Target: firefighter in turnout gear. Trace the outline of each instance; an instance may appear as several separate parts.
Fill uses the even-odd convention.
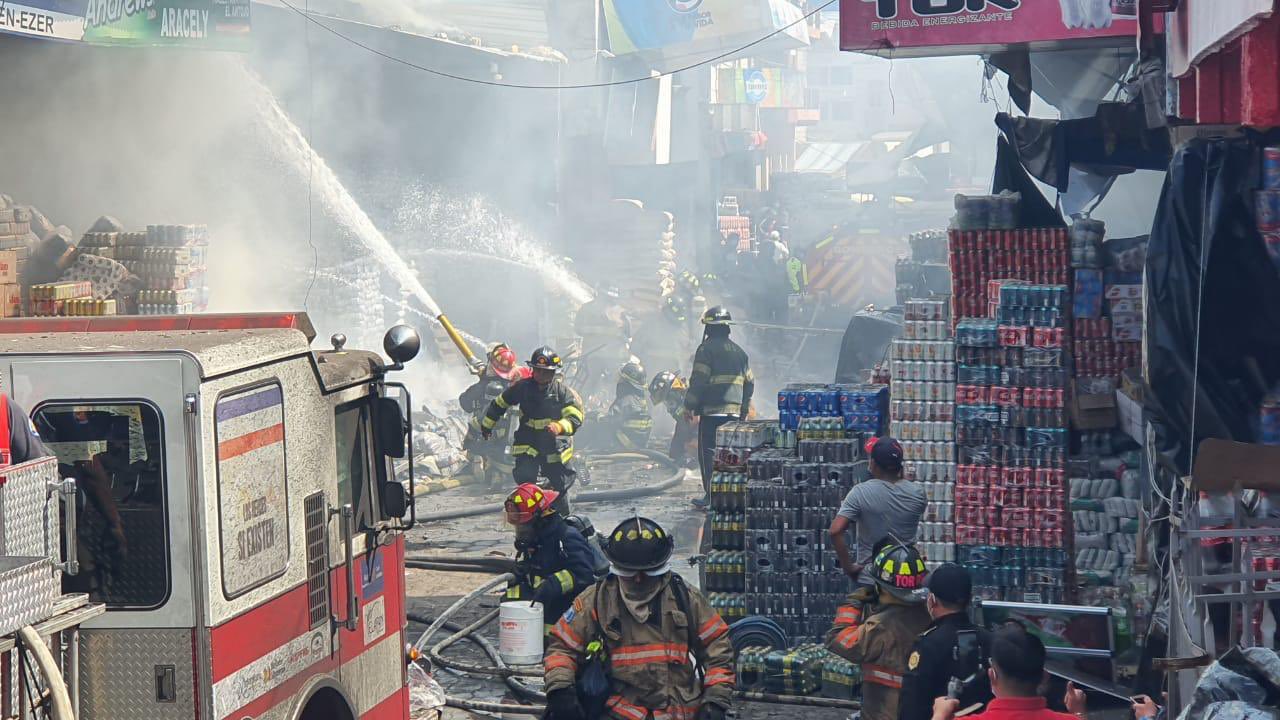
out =
[[[649,385],[650,400],[655,408],[664,407],[675,423],[675,427],[668,454],[676,463],[683,464],[694,454],[689,451],[690,444],[696,443],[697,421],[684,411],[684,403],[688,387],[687,382],[672,371],[664,371],[655,375]]]
[[[638,516],[622,522],[608,537],[605,552],[611,563],[611,574],[581,594],[551,631],[549,649],[543,664],[550,720],[592,720],[604,714],[617,720],[723,720],[730,706],[735,683],[734,656],[727,624],[710,606],[705,597],[670,570],[669,560],[675,545],[669,533],[652,521]],[[588,682],[585,675],[606,666],[609,684]],[[590,690],[598,685],[603,693]]]
[[[615,399],[608,411],[601,419],[601,424],[608,437],[605,441],[609,446],[623,451],[643,449],[647,447],[653,426],[653,421],[646,393],[646,374],[642,366],[634,360],[621,367],[618,378]]]
[[[729,338],[732,319],[727,308],[717,306],[706,311],[701,321],[705,327],[703,341],[695,353],[693,369],[685,399],[685,412],[699,418],[699,457],[704,496],[694,504],[704,508],[709,501],[709,491],[717,429],[731,420],[746,420],[754,390],[754,379],[746,352]]]
[[[493,430],[511,407],[518,406],[522,415],[514,435],[511,453],[514,458],[513,477],[518,484],[535,483],[540,472],[559,495],[553,504],[558,512],[567,515],[569,507],[566,492],[575,474],[571,463],[573,456],[572,437],[582,425],[584,418],[581,401],[577,394],[565,384],[559,374],[562,364],[560,356],[548,346],[534,351],[528,364],[533,376],[515,383],[490,403],[480,426],[486,439],[492,436]]]
[[[514,382],[531,376],[530,369],[517,366],[516,356],[509,346],[499,342],[491,348],[487,356],[487,360],[476,382],[465,390],[459,397],[459,406],[471,416],[462,447],[481,466],[476,473],[483,472],[483,477],[490,487],[498,487],[507,483],[513,471],[513,459],[507,452],[513,423],[509,418],[493,428],[494,438],[485,440],[482,425],[487,407]]]
[[[875,584],[878,595],[866,618],[862,617],[865,598],[850,596],[850,603],[840,608],[826,642],[829,651],[862,666],[863,685],[862,716],[863,720],[898,720],[900,694],[910,653],[917,637],[931,622],[924,603],[925,569],[924,561],[913,546],[885,542],[873,559]]]
[[[586,538],[552,508],[560,493],[531,484],[522,484],[507,497],[504,507],[507,522],[513,526],[516,534],[515,545],[520,568],[516,582],[510,583],[503,601],[533,601],[543,604],[545,629],[549,632],[553,624],[570,606],[574,598],[594,582],[594,553]]]

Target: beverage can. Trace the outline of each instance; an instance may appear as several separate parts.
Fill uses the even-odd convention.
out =
[[[1263,149],[1263,188],[1269,190],[1280,190],[1280,147],[1268,147]]]

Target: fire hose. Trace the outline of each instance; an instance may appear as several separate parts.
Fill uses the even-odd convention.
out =
[[[70,697],[57,661],[54,658],[48,646],[35,630],[29,625],[18,630],[17,635],[22,644],[33,658],[49,690],[50,716],[53,720],[75,720]]]
[[[540,694],[519,682],[516,677],[542,677],[541,668],[511,668],[505,664],[489,642],[476,633],[499,614],[495,608],[467,627],[456,630],[454,634],[432,647],[429,654],[431,661],[445,667],[469,674],[501,678],[514,691],[524,697],[536,697]],[[435,633],[447,625],[450,630],[459,626],[451,622],[451,617],[468,603],[500,585],[515,578],[510,574],[502,574],[487,582],[456,601],[434,620],[417,614],[409,614],[409,619],[430,625],[414,645],[420,651]],[[783,695],[754,691],[736,691],[734,697],[753,702],[857,710],[861,708],[861,702],[829,698]],[[545,710],[544,705],[518,705],[482,702],[446,696],[446,704],[453,707],[483,712],[518,714],[541,716]],[[495,664],[491,667],[444,658],[443,651],[465,637],[480,646]]]

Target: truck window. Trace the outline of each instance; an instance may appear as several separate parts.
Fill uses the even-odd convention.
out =
[[[215,418],[223,591],[228,598],[235,597],[285,573],[289,557],[284,408],[281,385],[275,382],[223,395],[217,400],[214,411]]]
[[[370,450],[371,446],[370,409],[368,400],[358,400],[337,407],[335,414],[335,437],[339,504],[350,503],[354,509],[356,529],[364,529],[372,526],[374,518],[371,494],[371,477]]]
[[[166,480],[161,417],[153,406],[139,402],[88,403],[54,402],[41,405],[32,418],[46,446],[58,459],[60,475],[77,480],[78,527],[76,540],[81,573],[64,580],[65,592],[87,592],[93,600],[121,610],[145,610],[160,607],[169,595],[170,582],[166,508]]]

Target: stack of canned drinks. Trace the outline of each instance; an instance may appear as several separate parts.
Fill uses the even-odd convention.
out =
[[[949,339],[950,321],[946,300],[909,300],[906,305],[907,317],[941,318],[948,332],[944,339],[902,337],[894,341],[890,347],[891,397],[891,421],[890,434],[903,444],[906,476],[924,484],[929,503],[918,532],[919,547],[931,568],[954,558],[953,489],[955,478],[955,343]]]
[[[955,317],[989,317],[987,284],[993,280],[1015,279],[1033,283],[1067,285],[1071,273],[1069,236],[1066,228],[1049,228],[975,232],[951,231],[950,258],[953,281],[953,309]]]
[[[840,437],[847,437],[851,434],[878,434],[883,431],[888,415],[888,389],[882,385],[843,384],[837,385],[803,384],[790,384],[778,392],[779,424],[783,433],[799,433],[802,429],[808,438],[818,439]],[[790,446],[791,435],[784,435],[783,446]]]

